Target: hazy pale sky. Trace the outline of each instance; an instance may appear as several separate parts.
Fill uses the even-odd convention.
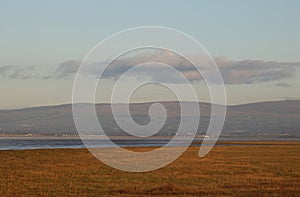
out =
[[[270,100],[300,99],[300,62],[300,11],[300,1],[294,0],[264,0],[240,1],[236,0],[222,1],[191,1],[187,2],[170,0],[166,1],[88,1],[46,1],[30,0],[26,1],[2,0],[0,4],[0,108],[15,108],[66,103],[70,103],[75,69],[77,65],[84,57],[91,48],[111,34],[133,27],[149,25],[164,26],[174,28],[189,34],[202,43],[215,59],[222,72],[227,89],[228,103],[233,104]],[[155,98],[155,94],[151,94],[154,97],[137,97],[137,101],[145,101]],[[208,96],[204,94],[203,101],[209,101]],[[155,93],[155,88],[151,89]]]

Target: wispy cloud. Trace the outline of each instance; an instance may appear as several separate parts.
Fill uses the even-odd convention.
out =
[[[297,69],[300,68],[300,62],[281,62],[275,61],[249,60],[235,61],[224,57],[216,57],[215,60],[221,72],[225,84],[249,84],[269,82],[276,82],[294,77],[297,73]],[[175,68],[183,74],[187,79],[192,81],[197,80],[202,80],[201,75],[193,66],[191,63],[180,57],[175,55],[171,55],[168,53],[154,52],[156,53],[140,54],[133,57],[120,59],[113,61],[102,77],[107,78],[117,78],[125,72],[137,65],[147,62],[157,62],[167,64]],[[134,73],[132,74],[141,77],[146,76],[154,79],[163,78],[166,80],[175,82],[178,77],[173,75],[170,73],[166,73],[162,65],[161,64],[158,70],[158,65],[154,63],[139,69],[139,73]],[[77,70],[79,62],[73,61],[69,61],[60,65],[56,73],[58,76],[65,77],[69,75],[74,74]],[[100,63],[96,63],[90,68],[93,68],[89,74],[93,74],[97,75],[97,69],[105,64],[101,61]],[[203,69],[207,66],[203,59],[195,57],[193,60],[196,64],[203,65]],[[281,82],[276,86],[287,87],[289,86]]]
[[[249,84],[269,82],[274,82],[276,87],[290,87],[290,85],[284,81],[295,76],[300,65],[300,62],[282,62],[274,61],[252,60],[245,60],[239,61],[231,60],[225,57],[216,57],[214,59],[218,66],[222,75],[225,84]],[[190,62],[181,57],[165,51],[155,51],[151,53],[143,53],[133,56],[116,60],[111,63],[104,73],[103,78],[111,78],[115,79],[121,76],[125,72],[137,65],[147,62],[156,62],[169,65],[175,68],[183,74],[190,81],[202,80],[201,75]],[[69,60],[59,64],[53,72],[42,76],[38,74],[35,67],[29,67],[23,68],[19,66],[0,66],[0,77],[16,79],[30,79],[34,78],[45,79],[53,78],[62,79],[68,79],[74,76],[82,62],[74,60]],[[178,82],[178,77],[171,73],[166,73],[169,71],[162,65],[152,63],[133,73],[133,76],[144,77],[152,77],[154,81],[163,79],[169,82]],[[93,75],[98,78],[99,70],[104,68],[107,62],[99,62],[97,63],[90,63],[90,69],[84,74]],[[203,66],[204,70],[207,65],[202,57],[194,57],[193,62]]]
[[[293,86],[285,82],[280,82],[278,83],[277,83],[273,86],[278,87],[288,88]]]
[[[34,74],[35,67],[33,66],[28,67],[24,67],[13,65],[3,65],[5,66],[0,66],[0,75],[2,78],[19,79],[25,79],[34,78],[38,77]]]
[[[72,60],[67,60],[69,61],[62,62],[57,68],[54,73],[53,77],[63,78],[67,78],[75,74],[77,71],[79,67],[81,62],[80,61]]]
[[[290,78],[295,76],[298,68],[300,68],[300,62],[279,62],[273,61],[251,60],[235,61],[224,58],[214,58],[221,71],[223,77],[226,84],[247,84],[267,82],[282,80]]]

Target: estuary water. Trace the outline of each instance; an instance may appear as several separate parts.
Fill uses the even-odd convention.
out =
[[[86,148],[82,141],[79,137],[0,137],[0,150],[17,150],[38,149],[42,149],[81,148]],[[140,138],[138,139],[134,138],[120,137],[115,137],[111,139],[113,140],[114,144],[122,147],[158,147],[166,145],[170,140],[170,138],[162,137],[164,138],[150,138],[146,139]],[[238,137],[231,138],[229,137],[220,137],[218,141],[220,142],[225,141],[237,142],[246,141],[293,141],[300,140],[300,138],[261,138],[251,137],[253,138],[245,137],[244,138]],[[91,139],[89,142],[89,147],[93,148],[110,147],[114,147],[107,140],[103,139],[99,139],[95,140]],[[248,145],[229,143],[231,144],[224,144],[220,143],[215,146],[248,146]],[[195,139],[192,146],[200,146],[203,139]],[[170,146],[180,146],[186,142],[178,140]],[[209,144],[206,145],[209,146]]]

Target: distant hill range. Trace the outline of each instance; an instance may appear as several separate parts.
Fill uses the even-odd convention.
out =
[[[222,133],[223,136],[263,136],[286,137],[300,137],[300,100],[289,100],[287,101],[282,101],[264,102],[230,106],[227,107],[227,114],[225,124]],[[38,107],[15,110],[0,110],[0,135],[76,135],[77,133],[73,119],[71,103],[65,105]],[[156,135],[168,136],[176,133],[180,120],[180,107],[178,102],[172,101],[165,101],[160,103],[165,106],[168,116],[167,120],[164,126]],[[111,104],[96,104],[96,110],[99,116],[99,120],[105,131],[108,135],[115,136],[126,135],[126,133],[120,129],[114,120],[111,111]],[[149,106],[154,103],[142,103],[130,104],[130,111],[133,119],[138,123],[145,124],[150,121],[148,114]],[[210,118],[210,114],[211,104],[207,103],[199,103],[201,114],[200,122],[198,130],[198,134],[205,134]],[[193,114],[183,114],[186,116],[193,116]],[[83,107],[89,104],[81,104]],[[121,104],[113,104],[116,105],[123,105]]]

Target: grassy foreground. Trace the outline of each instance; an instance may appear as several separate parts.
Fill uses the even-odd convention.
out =
[[[0,151],[0,196],[148,196],[152,195],[161,196],[167,195],[190,196],[299,196],[300,192],[300,142],[283,143],[277,142],[268,143],[248,144],[250,146],[229,146],[215,147],[204,159],[197,156],[199,148],[195,147],[189,148],[187,152],[173,163],[159,170],[143,173],[132,173],[115,170],[103,164],[96,159],[85,149],[28,150],[24,151]],[[135,148],[140,152],[147,148]]]

